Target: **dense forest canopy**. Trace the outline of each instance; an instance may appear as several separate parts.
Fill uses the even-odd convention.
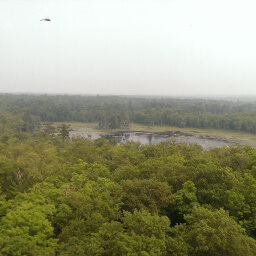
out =
[[[241,256],[256,255],[256,212],[256,149],[247,147],[214,148],[205,152],[200,146],[194,145],[176,144],[169,142],[153,145],[142,146],[136,143],[117,144],[115,140],[98,139],[92,140],[81,138],[64,139],[60,136],[53,137],[44,132],[34,134],[26,133],[17,133],[7,137],[1,136],[0,151],[0,255],[108,255],[210,255]]]
[[[234,115],[241,116],[253,115],[254,103],[225,101],[197,100],[103,97],[61,96],[1,95],[0,130],[0,255],[20,256],[25,255],[36,256],[40,255],[53,256],[88,255],[109,256],[116,255],[143,256],[198,256],[210,255],[215,256],[252,256],[256,254],[256,150],[250,147],[232,146],[205,150],[198,145],[189,145],[169,141],[154,145],[142,145],[132,142],[118,144],[116,140],[75,138],[68,138],[68,125],[62,124],[59,128],[59,135],[52,135],[50,126],[44,131],[40,130],[40,121],[46,122],[45,115],[51,116],[51,121],[74,121],[83,111],[85,120],[93,113],[99,117],[89,121],[99,121],[106,110],[115,115],[124,113],[133,121],[133,114],[138,112],[146,114],[151,110],[160,113],[166,109],[179,109],[181,115],[187,113],[215,116]],[[223,109],[215,114],[213,109],[222,105]],[[202,105],[211,111],[202,110]]]
[[[26,115],[22,118],[28,125],[31,118],[31,127],[25,127],[28,131],[37,126],[37,118],[42,122],[98,122],[101,128],[111,129],[128,127],[130,122],[148,125],[168,125],[180,127],[211,128],[218,129],[233,130],[256,133],[256,101],[208,99],[189,99],[136,97],[104,96],[39,95],[22,95],[0,94],[0,110],[13,115]],[[1,118],[5,114],[1,113]]]

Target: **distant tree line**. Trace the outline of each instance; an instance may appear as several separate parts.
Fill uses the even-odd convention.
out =
[[[2,112],[2,120],[10,112],[12,116],[22,116],[19,126],[21,130],[32,131],[38,126],[38,121],[45,122],[97,122],[100,128],[109,129],[124,128],[128,128],[131,122],[147,125],[168,125],[180,127],[211,128],[218,129],[233,130],[256,133],[256,101],[249,102],[234,100],[187,99],[161,98],[147,98],[107,96],[80,96],[58,95],[53,96],[49,95],[22,95],[0,94],[0,109]]]

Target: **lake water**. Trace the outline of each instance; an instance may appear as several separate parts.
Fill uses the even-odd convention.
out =
[[[223,141],[216,140],[212,139],[202,138],[198,138],[194,136],[178,135],[173,136],[167,135],[161,135],[152,133],[152,134],[140,132],[132,132],[120,134],[116,134],[102,135],[100,133],[96,132],[84,133],[80,133],[76,131],[71,131],[70,133],[71,137],[80,136],[87,138],[95,139],[103,137],[109,139],[114,139],[118,140],[119,143],[124,143],[128,141],[138,142],[144,145],[157,144],[161,142],[167,141],[171,141],[179,143],[185,142],[187,144],[198,144],[202,146],[202,147],[206,149],[212,147],[218,147],[229,146],[230,143]]]
[[[169,136],[167,137],[155,134],[138,134],[140,135],[133,134],[129,134],[126,139],[125,137],[122,142],[131,141],[139,142],[144,145],[155,144],[157,144],[164,141],[173,141],[179,143],[184,142],[187,144],[198,144],[204,147],[204,148],[215,147],[220,147],[227,146],[230,144],[229,143],[221,141],[219,141],[211,139],[205,139],[199,138],[192,136],[186,136],[182,135],[178,136]]]

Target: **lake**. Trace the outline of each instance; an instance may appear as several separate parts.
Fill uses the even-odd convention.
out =
[[[116,139],[120,143],[124,143],[129,141],[138,142],[144,145],[157,144],[161,142],[167,141],[171,141],[179,143],[193,144],[197,144],[201,145],[205,149],[212,147],[219,147],[228,146],[231,144],[226,141],[216,140],[212,138],[199,138],[195,136],[190,135],[186,135],[179,133],[175,134],[171,133],[162,133],[160,134],[156,133],[134,132],[120,132],[111,134],[103,135],[96,131],[84,132],[75,131],[71,131],[70,134],[71,137],[76,137],[81,136],[87,138],[96,139],[101,138],[112,139]]]

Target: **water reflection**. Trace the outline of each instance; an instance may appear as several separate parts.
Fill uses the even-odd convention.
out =
[[[135,133],[125,133],[125,134],[117,136],[111,136],[111,138],[117,139],[119,143],[124,143],[128,141],[138,142],[144,145],[158,144],[158,143],[166,141],[170,141],[179,143],[184,142],[187,144],[198,144],[202,146],[203,148],[218,147],[228,146],[229,144],[228,142],[220,141],[211,139],[199,138],[192,136],[186,136],[182,135],[178,136],[170,136],[155,134]],[[103,136],[103,137],[110,138],[110,137]]]
[[[158,144],[158,143],[166,141],[170,141],[180,143],[184,142],[188,144],[200,144],[203,148],[218,147],[228,146],[230,144],[226,141],[222,141],[206,138],[199,138],[194,136],[182,135],[180,132],[175,134],[168,133],[160,134],[153,133],[135,132],[130,132],[113,134],[103,135],[99,134],[98,132],[82,133],[75,131],[70,132],[71,137],[75,137],[80,136],[87,138],[96,139],[103,137],[109,139],[116,139],[120,143],[124,143],[129,141],[138,142],[144,145]]]

